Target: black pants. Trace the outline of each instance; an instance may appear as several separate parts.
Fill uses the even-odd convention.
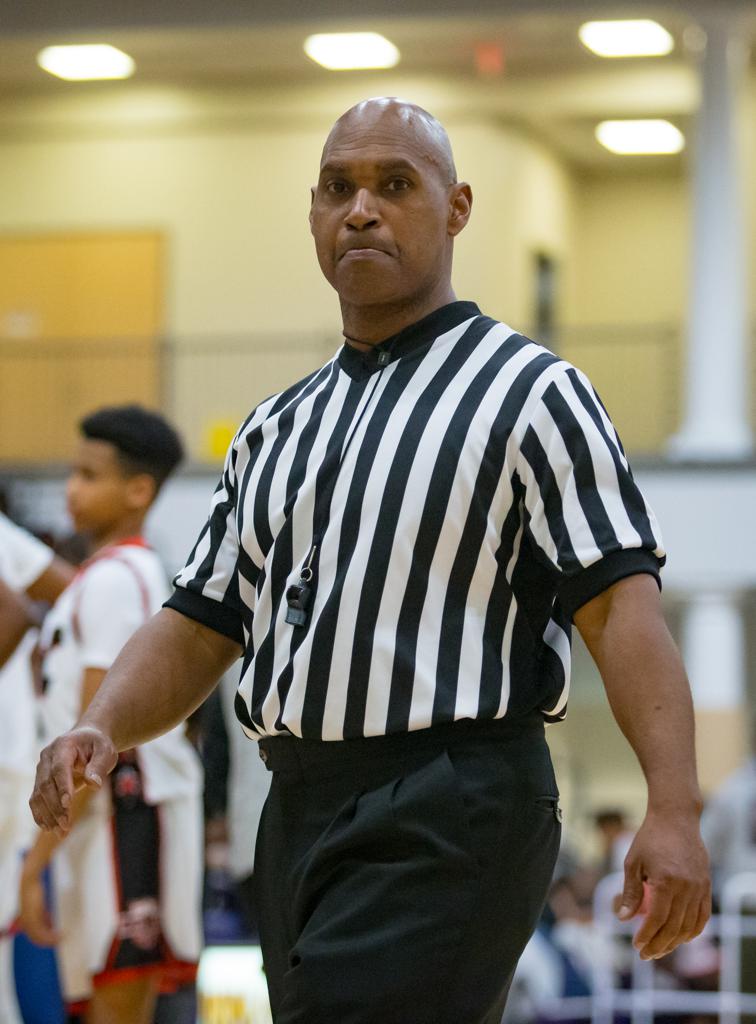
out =
[[[541,912],[558,850],[560,831],[557,790],[541,722],[530,720],[515,730],[510,724],[461,722],[403,736],[325,743],[282,738],[261,741],[261,754],[274,774],[259,832],[255,870],[262,947],[275,1024],[499,1024],[513,970]]]

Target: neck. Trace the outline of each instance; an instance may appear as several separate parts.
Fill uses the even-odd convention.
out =
[[[456,300],[456,296],[449,281],[431,293],[395,304],[385,303],[367,306],[356,306],[341,299],[341,306],[344,337],[349,345],[361,351],[365,351],[409,326],[417,322],[436,310]]]
[[[137,536],[141,536],[143,525],[143,516],[135,515],[121,521],[116,525],[93,536],[93,551],[98,551],[109,546]]]

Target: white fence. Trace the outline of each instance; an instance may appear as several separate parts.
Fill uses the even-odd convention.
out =
[[[705,935],[719,943],[719,988],[713,991],[663,987],[658,982],[659,967],[655,961],[643,961],[633,954],[630,987],[623,987],[620,969],[610,965],[611,958],[593,964],[590,996],[539,1000],[533,1009],[540,1020],[589,1020],[594,1024],[613,1024],[617,1017],[628,1018],[632,1024],[652,1024],[657,1015],[716,1015],[720,1024],[739,1024],[742,1015],[756,1016],[756,994],[744,994],[740,990],[742,939],[756,937],[756,873],[745,873],[733,877],[723,886],[720,913],[712,917],[705,930]],[[594,899],[594,925],[608,946],[627,944],[639,925],[638,919],[624,923],[618,920],[613,911],[613,899],[622,888],[623,878],[621,874],[605,877],[597,887]]]

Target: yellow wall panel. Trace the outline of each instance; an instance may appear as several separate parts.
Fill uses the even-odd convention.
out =
[[[158,403],[158,359],[155,340],[161,328],[162,240],[156,232],[129,232],[0,237],[0,460],[10,463],[27,460],[58,461],[70,458],[79,418],[97,406],[137,401],[151,406]]]

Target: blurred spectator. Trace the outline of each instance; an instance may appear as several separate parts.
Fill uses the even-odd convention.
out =
[[[715,898],[721,900],[722,890],[728,879],[744,872],[756,873],[756,753],[752,753],[744,765],[725,780],[719,789],[708,800],[702,818],[702,834],[711,858]],[[741,992],[756,995],[756,937],[746,937],[741,942]],[[742,1015],[741,1019],[744,1024],[756,1024],[756,1015]],[[756,914],[756,885],[750,911]]]
[[[601,877],[623,870],[625,858],[634,838],[634,832],[627,820],[625,813],[620,808],[604,808],[594,813],[594,823],[600,837],[601,849],[600,861],[598,866]]]

